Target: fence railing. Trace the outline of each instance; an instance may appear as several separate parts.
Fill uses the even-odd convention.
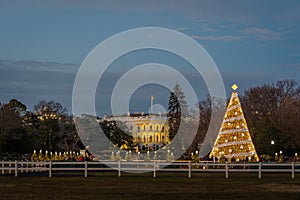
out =
[[[89,161],[81,162],[53,162],[55,161],[43,162],[13,161],[2,161],[0,164],[0,170],[2,175],[7,174],[13,174],[17,177],[19,173],[42,172],[48,172],[50,178],[52,177],[52,173],[63,171],[83,172],[85,178],[87,177],[89,171],[117,171],[120,178],[123,172],[132,172],[136,173],[141,172],[152,172],[154,177],[156,177],[158,171],[165,172],[186,172],[188,178],[191,178],[193,172],[203,173],[208,172],[216,172],[225,173],[225,178],[229,178],[229,173],[238,172],[242,172],[246,173],[250,172],[258,174],[258,178],[262,178],[262,173],[270,172],[273,173],[291,173],[291,178],[295,178],[295,174],[300,172],[300,163],[261,163],[263,162],[255,163],[229,163],[207,162],[193,163],[189,161],[168,163],[156,161],[148,162],[139,162],[135,161],[131,162],[124,161],[112,162],[87,162]]]

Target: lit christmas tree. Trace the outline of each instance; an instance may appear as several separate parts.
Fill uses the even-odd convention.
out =
[[[219,132],[213,148],[210,154],[210,157],[218,158],[220,160],[225,160],[225,157],[229,161],[233,160],[238,161],[246,160],[253,161],[258,161],[258,157],[250,135],[245,118],[244,117],[241,105],[236,90],[238,87],[234,84],[232,87],[233,90],[229,104],[228,104],[226,112]]]

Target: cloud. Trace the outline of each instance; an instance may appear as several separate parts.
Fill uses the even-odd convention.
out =
[[[201,31],[206,32],[219,32],[221,31],[215,28],[205,27],[207,28],[202,28]]]
[[[241,36],[223,35],[225,36],[203,36],[194,35],[190,36],[194,39],[199,40],[216,41],[222,41],[226,42],[231,41],[239,41],[243,39],[243,37]]]
[[[252,27],[250,28],[246,28],[240,32],[246,35],[250,35],[254,36],[257,40],[284,40],[284,37],[283,37],[287,32],[283,32],[275,31],[268,29],[264,28]]]
[[[171,29],[181,32],[187,30],[187,28],[183,27],[173,27],[175,28],[171,28]]]
[[[229,1],[217,0],[213,1],[201,0],[188,0],[184,1],[180,0],[166,0],[162,1],[156,0],[151,1],[143,0],[113,0],[115,1],[107,0],[84,0],[86,1],[78,0],[47,0],[43,1],[35,0],[24,0],[22,1],[16,0],[7,1],[1,2],[0,11],[5,12],[14,9],[53,9],[57,10],[72,9],[93,9],[132,12],[144,12],[148,13],[159,12],[171,12],[188,17],[191,19],[212,21],[216,22],[225,21],[230,21],[244,23],[249,23],[258,22],[262,19],[277,19],[279,15],[291,20],[297,21],[297,12],[293,15],[287,14],[295,5],[286,2],[278,3],[274,6],[270,6],[269,2],[254,3],[250,1],[233,0]],[[293,3],[295,4],[299,5],[299,3]]]
[[[68,72],[74,73],[76,72],[79,66],[79,64],[73,63],[65,63],[51,62],[43,61],[23,60],[17,60],[13,61],[7,60],[0,60],[0,69],[7,69],[21,71],[19,70],[34,71],[39,71],[58,72],[65,72],[70,73]]]
[[[274,68],[283,69],[290,68],[299,70],[300,68],[300,63],[280,63],[276,64],[267,64],[266,67],[270,68]]]
[[[18,99],[27,105],[29,109],[41,99],[54,100],[59,102],[68,107],[68,110],[72,110],[70,108],[71,103],[70,103],[73,84],[75,78],[77,67],[72,64],[68,64],[52,62],[30,61],[18,61],[0,60],[0,92],[0,101],[9,101],[9,99],[16,98]]]

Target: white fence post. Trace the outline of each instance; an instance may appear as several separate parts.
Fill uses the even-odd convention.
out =
[[[153,177],[156,178],[156,162],[154,160],[153,167]]]
[[[5,171],[4,170],[4,161],[2,161],[2,173],[3,175]]]
[[[192,166],[191,165],[191,161],[188,161],[188,178],[191,178],[191,173],[192,169],[191,171]]]
[[[11,174],[11,161],[8,162],[10,162],[9,165],[9,174]]]
[[[15,160],[15,177],[19,176],[18,175],[18,162],[19,161]]]
[[[296,178],[295,177],[295,162],[292,162],[292,179]]]
[[[50,161],[49,164],[49,177],[52,177],[52,161]]]
[[[31,163],[31,172],[35,171],[34,170],[33,167],[34,169],[34,165],[32,161]]]
[[[121,177],[121,161],[118,161],[118,177]]]
[[[85,163],[85,175],[83,176],[87,177],[87,171],[88,165],[86,160]]]
[[[262,175],[262,164],[263,163],[259,162],[259,171],[258,178],[261,179]]]
[[[226,162],[225,167],[226,172],[225,173],[225,177],[228,178],[229,167],[228,166],[228,162]]]

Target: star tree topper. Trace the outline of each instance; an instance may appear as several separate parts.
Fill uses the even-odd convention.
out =
[[[238,86],[235,84],[233,84],[232,87],[233,90],[237,90]]]

